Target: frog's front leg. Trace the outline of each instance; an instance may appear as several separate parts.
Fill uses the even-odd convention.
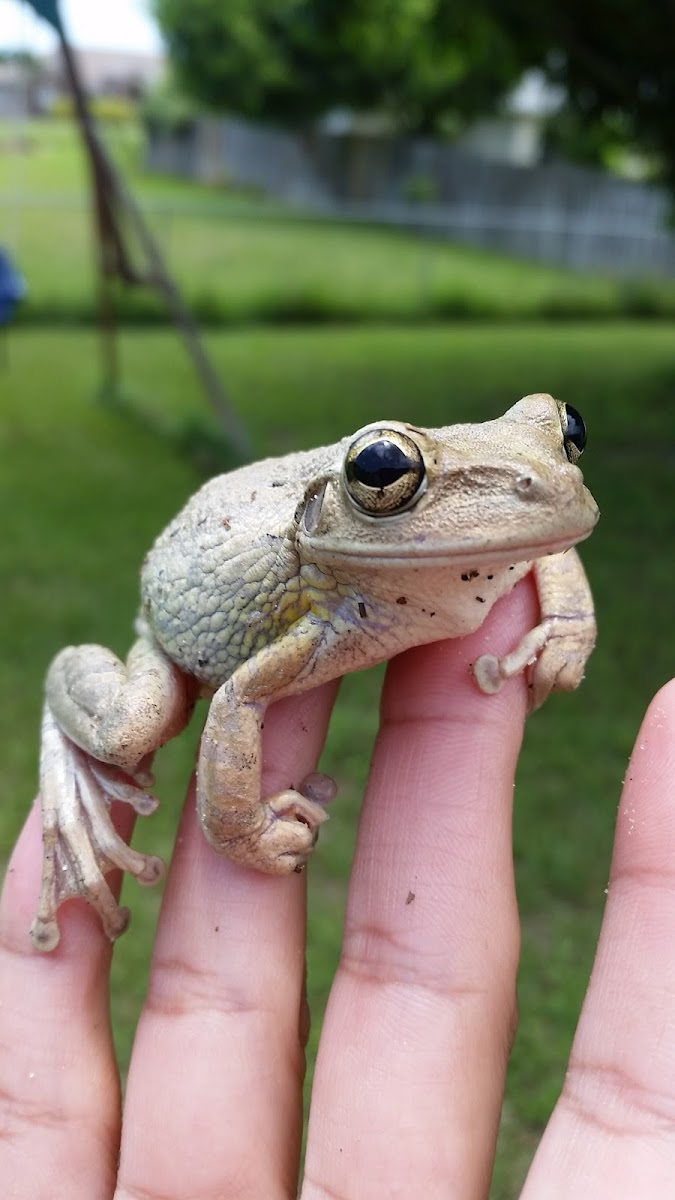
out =
[[[129,913],[118,905],[103,876],[115,867],[132,873],[142,884],[156,882],[164,867],[159,857],[142,855],[128,847],[115,830],[108,812],[111,800],[122,800],[144,815],[153,811],[158,801],[144,790],[153,782],[148,770],[154,751],[185,726],[192,706],[187,681],[147,633],[133,645],[125,666],[110,650],[93,645],[66,648],[54,660],[47,675],[40,764],[40,795],[43,817],[43,874],[38,909],[30,934],[37,949],[49,951],[59,943],[56,909],[66,900],[80,895],[98,911],[108,938],[114,939],[126,928]]]
[[[595,645],[596,629],[592,596],[583,566],[575,549],[536,560],[533,566],[541,610],[541,622],[524,637],[516,649],[501,659],[488,655],[481,656],[474,665],[474,673],[481,690],[490,693],[498,691],[504,681],[527,669],[530,689],[530,710],[538,709],[552,690],[574,690],[583,679],[586,663]]]
[[[238,862],[272,874],[286,874],[303,866],[315,845],[318,827],[328,818],[322,804],[334,794],[333,782],[324,776],[312,776],[306,781],[268,798],[261,795],[262,767],[261,723],[267,704],[284,696],[312,688],[344,673],[338,627],[308,613],[291,626],[285,635],[242,664],[214,695],[202,738],[197,774],[197,807],[204,834],[218,852]]]

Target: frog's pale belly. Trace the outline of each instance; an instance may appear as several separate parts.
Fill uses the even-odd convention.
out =
[[[494,603],[531,569],[529,561],[506,566],[473,568],[452,565],[416,567],[384,567],[366,569],[357,581],[350,581],[343,569],[336,569],[335,576],[343,598],[331,607],[324,601],[321,617],[337,634],[348,629],[352,637],[342,647],[342,666],[336,674],[373,665],[415,645],[422,645],[444,638],[462,637],[480,627]],[[317,567],[303,569],[303,577],[317,578],[321,573]],[[317,605],[316,588],[311,588],[312,606]]]

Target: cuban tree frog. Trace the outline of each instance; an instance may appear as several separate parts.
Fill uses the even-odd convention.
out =
[[[41,757],[44,863],[39,907],[31,932],[35,947],[48,951],[58,944],[57,908],[70,897],[81,896],[98,911],[108,938],[118,937],[129,921],[105,882],[106,872],[121,867],[146,884],[160,877],[162,861],[129,848],[115,832],[108,813],[111,800],[124,800],[145,815],[158,803],[148,790],[153,752],[185,727],[198,694],[211,697],[197,768],[197,806],[204,835],[219,853],[265,872],[284,874],[303,867],[314,846],[330,781],[320,775],[274,796],[261,796],[261,723],[269,702],[383,660],[411,646],[466,634],[479,627],[495,602],[532,570],[540,598],[541,620],[502,660],[486,654],[473,664],[477,686],[495,693],[503,680],[527,670],[534,708],[554,689],[576,688],[596,637],[592,599],[574,544],[590,535],[599,513],[576,464],[586,438],[578,412],[545,394],[527,396],[494,421],[427,430],[396,421],[375,422],[332,446],[255,463],[206,482],[157,540],[143,565],[137,637],[125,662],[96,644],[66,648],[54,660],[47,674]]]

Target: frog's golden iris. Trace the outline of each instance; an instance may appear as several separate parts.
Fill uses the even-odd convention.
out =
[[[347,494],[354,504],[365,513],[374,516],[389,516],[404,511],[418,499],[425,487],[426,473],[423,457],[416,443],[399,430],[386,428],[376,429],[371,428],[357,437],[349,448],[345,458],[345,477]]]

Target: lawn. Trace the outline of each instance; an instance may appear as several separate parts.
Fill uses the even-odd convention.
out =
[[[579,408],[590,426],[584,471],[602,511],[601,523],[583,552],[597,601],[600,639],[583,688],[572,697],[554,697],[529,725],[516,793],[515,854],[524,939],[519,986],[521,1024],[513,1055],[493,1197],[513,1197],[561,1082],[569,1043],[591,963],[603,906],[616,802],[630,747],[644,706],[675,663],[672,607],[675,530],[672,477],[675,436],[675,341],[669,328],[659,324],[537,325],[220,332],[208,338],[215,361],[250,432],[257,455],[329,441],[377,417],[407,417],[423,425],[494,416],[524,392],[549,389]],[[0,633],[0,719],[5,730],[6,799],[0,814],[0,845],[7,852],[34,791],[41,678],[51,655],[65,642],[97,640],[125,652],[136,602],[137,569],[150,540],[198,483],[195,468],[156,427],[179,431],[205,414],[191,371],[170,333],[133,330],[122,338],[125,390],[143,421],[92,401],[98,378],[95,336],[82,330],[25,328],[11,331],[0,376],[0,504],[5,514],[0,556],[4,595]],[[340,796],[310,872],[309,986],[314,1017],[313,1050],[339,947],[343,904],[359,802],[377,716],[378,671],[346,680],[322,764],[339,782]],[[128,885],[125,896],[133,911],[133,927],[115,952],[113,1010],[120,1054],[125,1062],[144,989],[148,954],[160,894]],[[160,812],[139,827],[139,843],[170,853],[179,797],[189,772],[197,727],[159,755]]]
[[[109,143],[163,248],[169,265],[197,316],[210,324],[349,321],[432,321],[440,318],[509,320],[537,316],[556,318],[675,314],[675,284],[645,280],[618,281],[531,263],[389,229],[311,219],[255,196],[150,176],[141,170],[141,144],[137,127],[122,125],[108,131]],[[86,172],[74,131],[66,124],[53,121],[26,125],[19,143],[10,129],[0,133],[0,239],[14,252],[30,288],[21,313],[21,321],[91,321],[95,315],[90,228],[86,196]],[[119,297],[126,318],[144,322],[165,320],[163,304],[143,289]]]

